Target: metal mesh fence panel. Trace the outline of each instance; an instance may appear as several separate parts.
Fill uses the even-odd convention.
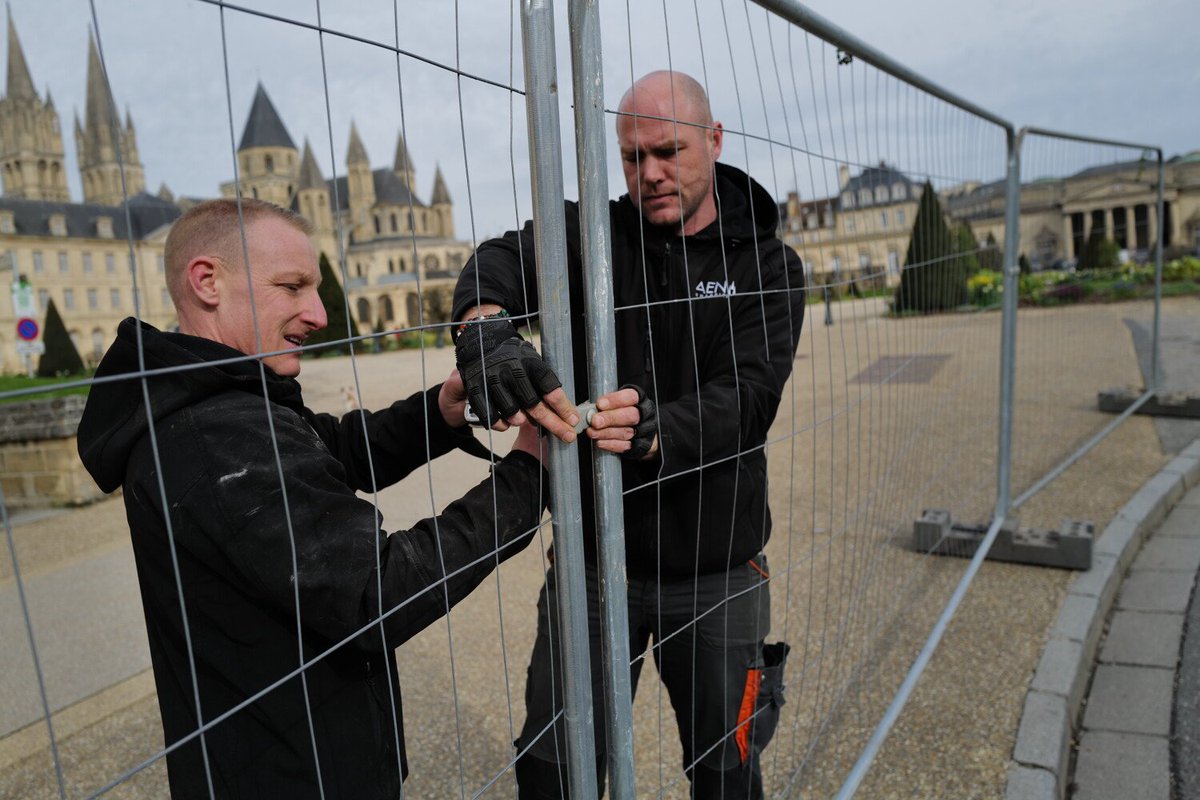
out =
[[[169,331],[181,285],[163,244],[175,219],[199,200],[154,186],[122,99],[133,82],[153,81],[167,98],[139,134],[144,154],[154,136],[191,143],[169,158],[204,162],[206,195],[241,197],[229,249],[228,291],[246,298],[235,350],[165,365],[157,330],[127,326],[128,368],[55,385],[0,390],[0,400],[31,405],[24,432],[6,432],[0,507],[9,557],[0,574],[0,797],[165,797],[168,759],[180,759],[196,797],[227,791],[229,728],[286,706],[288,762],[306,765],[295,785],[261,790],[335,797],[364,777],[345,768],[367,745],[408,754],[402,797],[515,796],[517,763],[564,764],[563,785],[591,793],[578,768],[597,750],[633,759],[609,794],[675,798],[725,777],[728,797],[750,788],[757,759],[767,797],[831,796],[842,790],[880,797],[893,775],[918,788],[929,752],[966,752],[935,734],[863,777],[977,567],[951,540],[914,538],[913,522],[930,508],[994,533],[1006,414],[1012,421],[1011,494],[1019,508],[1109,421],[1094,408],[1096,390],[1143,381],[1158,331],[1153,300],[1084,305],[1080,260],[1115,257],[1110,292],[1144,292],[1155,229],[1176,230],[1143,151],[1028,132],[1023,138],[1018,253],[1004,245],[1011,126],[930,83],[792,3],[719,1],[572,4],[569,24],[549,25],[550,3],[202,3],[94,3],[79,21],[92,26],[85,119],[77,126],[84,202],[47,211],[40,243],[8,256],[40,305],[62,305],[66,336],[94,367],[127,314]],[[617,456],[580,459],[581,485],[554,488],[556,511],[518,526],[522,504],[545,504],[543,488],[513,489],[512,432],[478,431],[493,464],[450,450],[442,394],[375,417],[367,413],[439,385],[456,365],[451,335],[476,336],[453,303],[456,284],[481,306],[500,255],[517,265],[506,289],[510,318],[557,361],[573,403],[613,388],[582,348],[598,326],[615,325],[616,382],[635,384],[658,405],[657,448],[644,463],[620,461],[617,496],[590,486]],[[67,504],[98,500],[74,452],[81,399],[27,404],[67,388],[99,395],[123,386],[121,414],[145,421],[138,470],[119,476],[125,495],[54,513],[35,510],[38,498],[64,489]],[[235,371],[253,403],[241,432],[218,406],[182,435],[161,387],[205,383],[212,365]],[[263,290],[255,267],[289,250],[286,230],[264,246],[254,199],[292,208],[312,222],[313,264]],[[1014,402],[1000,412],[1003,273],[1021,255],[1031,263],[1018,288],[1037,296],[1019,310]],[[328,336],[278,324],[274,291],[315,293],[315,269],[342,291],[322,297]],[[565,254],[538,232],[576,190],[607,174],[613,220],[567,204]],[[563,90],[573,54],[577,104],[599,103],[608,151],[582,140],[573,154]],[[609,564],[594,545],[598,502],[623,510],[626,554]],[[611,249],[613,319],[581,276],[597,238]],[[606,711],[613,655],[628,656],[635,693],[630,724]],[[638,80],[657,69],[689,74],[709,101],[712,119],[692,112],[690,89],[653,90]],[[717,187],[712,225],[689,231],[686,221],[690,180]],[[366,687],[382,712],[351,726],[354,696],[329,691],[330,673]],[[698,141],[721,152],[686,179],[645,177],[655,164],[688,165]],[[280,400],[274,369],[299,365],[304,407]],[[402,765],[393,757],[372,762],[371,788],[400,783]],[[157,53],[206,53],[149,66],[127,56],[151,40]],[[243,659],[222,684],[212,673],[228,640]],[[260,483],[235,503],[223,491],[250,472]],[[278,756],[251,736],[237,754],[251,761]],[[584,592],[561,600],[567,568],[583,574]],[[558,539],[565,526],[583,525],[583,554]],[[604,45],[588,57],[578,36],[598,24]],[[622,631],[610,594],[627,592],[629,631]],[[1086,385],[1060,379],[1085,359],[1094,365]],[[548,293],[570,285],[570,308],[546,309]],[[1099,198],[1093,188],[1116,173],[1125,193]],[[331,484],[354,524],[327,514]],[[553,445],[558,480],[575,449]],[[269,548],[249,558],[246,548],[269,529]],[[1056,496],[1049,492],[1028,510],[1044,516]],[[228,433],[218,449],[204,438],[211,429]]]
[[[1023,135],[1022,154],[1019,336],[1017,340],[1013,444],[1014,505],[1019,506],[1086,452],[1119,419],[1100,408],[1099,395],[1114,391],[1128,399],[1126,407],[1154,388],[1160,312],[1161,239],[1167,247],[1181,234],[1170,218],[1170,204],[1162,208],[1161,155],[1156,149],[1033,131]],[[1090,366],[1087,381],[1062,380],[1066,365],[1086,361]],[[1159,214],[1167,218],[1160,230]],[[1048,528],[1059,521],[1043,520]]]

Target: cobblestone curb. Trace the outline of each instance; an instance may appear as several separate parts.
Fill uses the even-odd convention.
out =
[[[1066,794],[1071,738],[1077,726],[1084,689],[1104,623],[1126,571],[1148,533],[1154,530],[1187,490],[1200,483],[1200,439],[1195,440],[1152,478],[1126,503],[1094,543],[1092,569],[1075,575],[1050,633],[1026,697],[1009,770],[1006,793],[1007,800],[1062,800]]]

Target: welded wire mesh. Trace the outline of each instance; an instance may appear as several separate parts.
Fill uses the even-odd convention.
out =
[[[787,703],[764,759],[768,794],[825,796],[836,790],[960,574],[965,562],[934,558],[911,547],[911,523],[926,508],[949,508],[960,520],[987,522],[994,501],[999,314],[962,312],[966,294],[942,301],[941,275],[979,257],[987,245],[946,235],[959,222],[944,212],[948,197],[970,185],[1003,178],[1004,130],[963,112],[746,3],[695,3],[691,8],[663,3],[613,10],[605,44],[612,109],[631,80],[654,68],[682,70],[704,82],[725,135],[721,160],[747,171],[781,202],[781,235],[806,263],[808,306],[791,377],[766,442],[773,533],[765,550],[770,562],[773,613],[768,641],[785,640],[793,646],[787,667]],[[655,797],[685,795],[671,703],[661,685],[646,686],[646,672],[634,710],[639,791]],[[909,243],[926,187],[944,206],[935,226],[923,226],[914,252]],[[911,281],[911,308],[897,312],[891,303],[901,283]],[[773,317],[762,324],[777,327],[790,321]]]
[[[1041,484],[1039,480],[1064,462],[1115,420],[1114,414],[1099,409],[1099,394],[1115,391],[1135,400],[1152,387],[1157,308],[1155,290],[1159,237],[1159,154],[1154,150],[1031,133],[1024,136],[1022,144],[1020,312],[1016,364],[1013,445],[1013,498],[1022,501]],[[1169,247],[1181,236],[1166,202],[1163,246]],[[1089,362],[1086,381],[1061,379],[1066,364]],[[1059,520],[1042,520],[1040,525],[1055,527]]]
[[[145,36],[171,41],[180,53],[197,38],[214,46],[203,64],[169,65],[165,79],[195,91],[194,105],[171,112],[178,137],[188,133],[211,156],[204,191],[293,204],[317,225],[314,243],[345,289],[340,327],[326,344],[305,346],[316,357],[338,348],[348,357],[305,359],[302,384],[310,408],[350,418],[438,384],[454,366],[449,340],[448,298],[458,271],[482,235],[517,226],[530,208],[520,75],[520,39],[515,6],[501,2],[472,9],[472,27],[464,33],[455,8],[430,3],[417,27],[398,4],[367,10],[339,4],[208,4],[150,13],[151,8],[97,6],[79,25],[93,27],[99,62],[116,99],[127,97],[138,67],[127,56]],[[32,574],[28,595],[6,594],[6,627],[11,620],[6,718],[5,796],[111,794],[161,796],[167,792],[164,751],[180,745],[162,738],[128,542],[118,501],[10,527],[6,512],[15,591],[18,573]],[[520,666],[528,652],[531,624],[510,634],[507,618],[529,619],[547,536],[490,580],[454,613],[408,643],[398,662],[412,777],[405,786],[416,796],[470,795],[504,788],[519,714]],[[487,463],[454,453],[386,491],[372,476],[363,495],[388,531],[433,515],[488,475]],[[309,608],[296,588],[294,603],[279,612],[295,618],[296,671],[264,678],[262,691],[230,709],[203,704],[204,725],[185,738],[196,738],[294,678],[302,684],[296,724],[318,740],[304,684],[308,668],[342,653],[351,637],[324,647],[307,640]],[[129,251],[129,267],[104,283],[142,301],[135,314],[165,330],[176,322],[166,295],[162,247],[145,242],[146,229],[117,224],[130,238],[111,249]],[[276,555],[296,574],[296,548],[308,546],[314,520],[292,519],[298,498],[286,496],[289,468],[277,451],[244,455],[276,465],[290,545]],[[97,521],[101,542],[70,542],[88,557],[71,573],[53,546],[69,542],[82,517]],[[99,619],[83,614],[95,637],[76,638],[62,606],[105,609]],[[379,616],[405,614],[403,603],[364,610],[363,636],[380,636]],[[425,424],[403,433],[416,453],[429,447]],[[176,570],[180,605],[193,608],[192,589]],[[481,561],[496,563],[513,551],[496,541]],[[389,469],[367,443],[366,472]],[[399,720],[394,714],[378,735],[399,742]],[[512,436],[486,436],[499,455],[508,451]],[[263,401],[261,425],[272,426],[280,410]],[[423,566],[452,578],[463,566],[432,563]],[[354,148],[371,153],[364,182]],[[276,118],[262,117],[255,84]],[[487,56],[469,37],[486,30]],[[64,287],[51,284],[46,299],[63,300]],[[316,774],[311,786],[334,785],[335,777]],[[256,352],[273,352],[266,328]],[[376,596],[389,576],[375,569]],[[146,379],[137,371],[120,377],[135,384]],[[143,111],[159,123],[163,107]],[[161,506],[178,501],[162,488]],[[385,674],[377,691],[392,694]],[[185,619],[181,636],[198,623]],[[310,156],[319,172],[305,173]],[[486,177],[471,178],[482,163]],[[25,628],[29,646],[15,635]]]
[[[780,721],[762,760],[767,796],[830,796],[840,787],[962,574],[966,561],[913,546],[912,523],[926,508],[944,508],[966,523],[988,523],[996,498],[1000,331],[998,271],[1003,266],[1005,131],[748,2],[606,4],[602,10],[609,158],[579,169],[608,171],[615,196],[625,181],[616,135],[621,100],[635,79],[658,68],[684,71],[699,80],[725,133],[720,161],[744,171],[763,187],[779,214],[778,235],[803,261],[805,314],[767,315],[771,294],[744,282],[708,281],[666,301],[618,304],[616,322],[674,307],[687,309],[681,328],[649,327],[652,392],[678,361],[700,374],[698,311],[738,303],[760,328],[799,334],[799,344],[768,433],[690,466],[689,473],[766,456],[764,473],[740,470],[737,479],[769,486],[756,501],[770,508],[770,626],[751,637],[790,643]],[[207,0],[157,14],[159,6],[97,3],[87,19],[116,102],[135,79],[161,81],[165,97],[188,85],[189,103],[132,111],[195,132],[193,157],[208,164],[207,190],[292,201],[319,225],[319,246],[345,291],[340,326],[328,344],[307,346],[301,381],[309,408],[339,414],[374,409],[440,382],[453,366],[447,294],[476,245],[526,222],[531,209],[518,3],[455,4],[223,3]],[[0,496],[11,564],[2,577],[5,725],[0,732],[0,796],[164,796],[164,743],[120,501],[38,519]],[[544,523],[529,549],[505,564],[454,611],[396,650],[409,768],[405,797],[509,796],[525,712],[523,696],[550,536]],[[1136,357],[1150,322],[1145,300],[1113,305],[1021,309],[1013,458],[1014,494],[1023,491],[1105,423],[1094,409],[1095,390],[1139,380]],[[1085,170],[1131,172],[1127,184],[1142,192],[1150,174],[1140,153],[1029,137],[1023,150],[1021,242],[1034,276],[1076,259],[1091,229],[1125,237],[1135,263],[1152,222],[1135,201],[1122,226],[1069,193],[1090,187]],[[735,598],[701,599],[696,591],[690,621],[630,653],[641,674],[633,722],[637,796],[687,797],[687,775],[739,741],[739,726],[727,725],[718,741],[696,748],[696,730],[678,730],[675,707],[741,699],[737,688],[670,698],[655,664],[695,623],[720,617]],[[396,486],[362,492],[389,531],[434,514],[487,475],[484,463],[453,453]],[[120,291],[141,317],[164,329],[174,322],[158,260],[162,239],[131,234],[110,253],[121,269],[91,289]],[[241,146],[260,82],[294,140],[291,149],[250,152]],[[126,56],[147,39],[165,40],[179,52],[201,39],[210,57],[149,75]],[[297,589],[284,613],[299,632],[294,678],[340,649],[305,646],[305,611]],[[655,520],[695,512],[663,504],[673,479],[660,473],[625,490],[656,495]],[[919,751],[888,758],[864,791],[868,796],[927,757]],[[691,435],[700,443],[743,409],[736,405],[708,409]],[[1084,358],[1096,362],[1097,385],[1067,385],[1057,377]],[[291,533],[277,557],[297,571],[293,497],[283,504]],[[273,466],[286,492],[284,461],[275,451],[253,454]],[[141,146],[173,130],[158,122],[141,130]],[[361,633],[379,636],[378,615],[394,612],[377,604]],[[564,195],[573,196],[575,158],[566,152]],[[440,216],[434,165],[453,206]],[[310,147],[320,180],[306,182],[302,163]],[[490,433],[488,443],[502,454],[512,438]],[[83,303],[90,278],[80,271],[76,297]],[[148,386],[152,378],[137,370],[121,378]],[[305,709],[295,723],[319,738]],[[177,592],[187,607],[188,588],[175,569]],[[525,308],[536,307],[531,287],[521,287]],[[399,742],[398,719],[380,734]],[[264,401],[262,426],[274,425],[274,413]],[[348,356],[316,357],[350,344]],[[569,75],[560,43],[560,82]],[[61,282],[46,297],[65,301]],[[174,501],[160,484],[158,503]]]

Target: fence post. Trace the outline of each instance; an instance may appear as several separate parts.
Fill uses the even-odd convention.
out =
[[[534,214],[533,221],[538,280],[543,353],[570,395],[574,390],[567,267],[567,253],[552,0],[525,0],[522,5],[523,50]],[[582,516],[578,462],[575,446],[551,439],[550,455],[551,495],[560,633],[569,796],[586,800],[597,796],[586,590],[583,559]]]
[[[997,463],[997,497],[994,518],[1002,522],[1007,515],[1011,504],[1011,466],[1017,315],[1019,295],[1019,258],[1020,236],[1019,226],[1020,182],[1020,152],[1024,137],[1024,129],[1018,132],[1009,126],[1006,130],[1007,160],[1003,293],[1000,372],[999,421]]]
[[[604,128],[604,94],[600,23],[597,0],[571,0],[568,7],[574,94],[582,250],[586,306],[589,383],[592,400],[617,387],[616,353],[610,222]],[[616,455],[592,448],[598,542],[598,569],[601,609],[608,771],[611,798],[623,800],[635,797],[631,687],[621,461]]]
[[[1150,385],[1146,387],[1147,391],[1156,393],[1161,390],[1160,338],[1161,334],[1162,289],[1163,269],[1163,237],[1165,229],[1164,218],[1164,199],[1165,183],[1163,150],[1157,149],[1157,196],[1156,200],[1157,210],[1157,224],[1155,252],[1155,297],[1152,342]]]

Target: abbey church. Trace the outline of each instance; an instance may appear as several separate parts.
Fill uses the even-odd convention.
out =
[[[120,320],[135,313],[157,328],[170,328],[176,321],[166,288],[163,249],[171,224],[188,207],[204,198],[176,198],[163,184],[155,194],[148,193],[131,111],[119,114],[94,41],[89,35],[84,116],[75,115],[73,130],[83,202],[71,199],[60,118],[49,90],[38,93],[10,11],[7,22],[7,66],[5,92],[0,101],[0,284],[0,374],[24,371],[26,359],[17,352],[16,321],[7,285],[23,276],[35,288],[40,324],[53,301],[85,363],[96,364],[114,338]],[[366,149],[352,122],[345,164],[335,178],[324,178],[307,139],[299,151],[261,83],[255,93],[238,147],[237,180],[220,184],[221,196],[253,196],[300,211],[316,225],[314,243],[343,281],[360,332],[402,329],[420,324],[423,293],[451,291],[459,270],[471,253],[471,243],[454,239],[453,203],[440,169],[435,169],[426,203],[420,197],[415,167],[402,137],[398,138],[391,167],[371,168]],[[137,266],[136,298],[129,265],[131,257]],[[228,165],[213,165],[215,174],[232,172]]]

